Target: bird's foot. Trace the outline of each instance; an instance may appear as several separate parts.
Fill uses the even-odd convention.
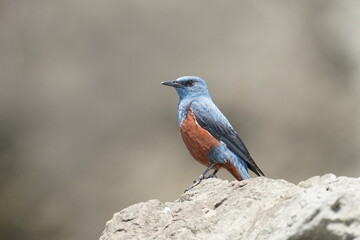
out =
[[[200,175],[198,179],[194,181],[192,185],[186,189],[185,190],[184,192],[187,192],[188,191],[199,184],[203,179],[206,179],[216,177],[216,173],[217,173],[219,169],[215,170],[210,176],[205,177],[209,170],[210,170],[218,163],[213,163],[209,166],[208,166],[206,170]]]
[[[186,189],[185,190],[184,192],[186,192],[198,185],[203,179],[205,179],[204,175],[200,175],[198,179],[192,182],[194,183]]]

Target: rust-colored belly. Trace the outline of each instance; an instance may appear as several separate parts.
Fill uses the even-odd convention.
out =
[[[219,141],[212,136],[208,131],[204,129],[196,122],[195,117],[190,108],[189,107],[188,112],[186,117],[182,122],[180,126],[180,131],[184,142],[193,158],[202,164],[206,166],[211,165],[207,158],[208,154],[212,148],[219,145]],[[214,169],[220,168],[220,165],[215,165]]]

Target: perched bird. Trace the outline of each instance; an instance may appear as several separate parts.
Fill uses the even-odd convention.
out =
[[[264,174],[256,164],[250,155],[246,147],[237,133],[226,118],[213,102],[207,88],[205,81],[199,77],[191,76],[185,76],[172,81],[166,81],[161,83],[162,85],[171,86],[175,88],[179,96],[179,101],[177,111],[177,116],[181,134],[185,144],[193,158],[207,167],[207,168],[191,186],[184,191],[189,190],[200,183],[203,179],[211,177],[216,177],[216,174],[221,167],[227,169],[238,181],[250,178],[248,169],[252,170],[255,174],[259,176]],[[214,171],[212,175],[205,176],[212,168]]]

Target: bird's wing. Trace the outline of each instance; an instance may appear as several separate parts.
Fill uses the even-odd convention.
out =
[[[256,164],[250,155],[246,147],[242,141],[237,133],[230,124],[226,118],[220,111],[213,102],[209,99],[210,100],[195,100],[191,103],[190,108],[194,115],[198,123],[201,127],[205,129],[213,136],[217,139],[225,143],[228,148],[244,160],[248,164],[248,168],[252,171],[259,176],[264,174]]]

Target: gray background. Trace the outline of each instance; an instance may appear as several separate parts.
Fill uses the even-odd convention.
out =
[[[135,1],[114,0],[98,1],[16,1],[0,1],[0,239],[97,239],[113,213],[131,204],[155,198],[165,201],[173,201],[205,169],[191,158],[182,142],[177,125],[176,114],[177,96],[174,90],[160,85],[160,81],[171,80],[184,75],[196,75],[206,79],[213,99],[239,133],[256,161],[268,177],[285,179],[295,183],[312,176],[331,172],[337,175],[359,176],[360,172],[360,110],[360,3],[353,1],[279,1]],[[219,178],[234,180],[226,171],[220,171]]]

